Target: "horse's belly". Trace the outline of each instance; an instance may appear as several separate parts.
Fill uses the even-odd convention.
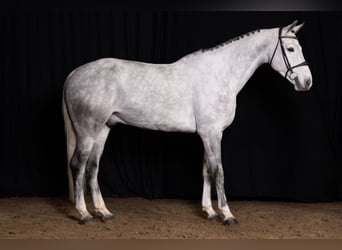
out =
[[[117,112],[114,113],[112,118],[118,118],[117,121],[125,124],[148,129],[167,131],[194,132],[196,131],[196,125],[194,116],[190,109],[185,107],[181,108],[171,107],[162,109],[158,109],[158,104],[153,105],[148,108],[143,105],[140,107],[136,107],[132,106],[121,109]]]

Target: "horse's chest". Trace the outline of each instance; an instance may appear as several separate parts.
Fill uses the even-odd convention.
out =
[[[226,111],[223,116],[224,118],[224,126],[225,128],[229,126],[233,121],[235,117],[236,103],[235,98],[234,101],[230,102],[226,107]]]
[[[217,110],[216,109],[218,119],[221,120],[223,126],[226,127],[230,125],[233,121],[235,116],[236,104],[236,98],[234,97],[227,97],[229,98],[225,98],[224,101],[219,102]]]

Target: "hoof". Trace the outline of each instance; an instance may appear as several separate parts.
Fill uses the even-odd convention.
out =
[[[232,218],[225,219],[223,222],[224,225],[227,225],[238,224],[238,222],[234,217],[230,217]]]
[[[101,217],[102,222],[114,222],[114,215],[110,214],[106,215]]]
[[[209,216],[206,218],[210,221],[216,221],[216,222],[220,221],[220,218],[218,214],[216,214],[214,215]]]
[[[93,222],[93,217],[91,216],[87,216],[85,217],[80,219],[79,224],[83,225],[86,224],[92,224]]]

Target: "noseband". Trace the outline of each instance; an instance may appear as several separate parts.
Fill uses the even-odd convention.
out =
[[[274,51],[271,59],[269,63],[271,65],[272,62],[276,52],[279,45],[280,44],[281,46],[282,56],[285,64],[287,68],[286,75],[285,73],[285,78],[287,78],[287,76],[288,72],[289,72],[293,73],[293,69],[299,67],[308,65],[308,62],[304,61],[303,62],[293,66],[292,67],[289,61],[286,53],[285,50],[282,39],[285,38],[297,39],[297,37],[295,36],[283,36],[281,35],[283,27],[281,27],[279,28],[278,41],[276,47]]]

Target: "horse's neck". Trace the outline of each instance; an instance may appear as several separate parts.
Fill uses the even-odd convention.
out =
[[[222,76],[225,82],[230,85],[229,88],[233,90],[237,95],[259,66],[263,64],[268,62],[272,53],[272,49],[275,45],[276,41],[273,36],[274,36],[272,30],[261,30],[259,33],[253,34],[233,43],[225,45],[221,50],[221,54],[224,63],[220,65],[225,69],[221,71],[225,73]]]

